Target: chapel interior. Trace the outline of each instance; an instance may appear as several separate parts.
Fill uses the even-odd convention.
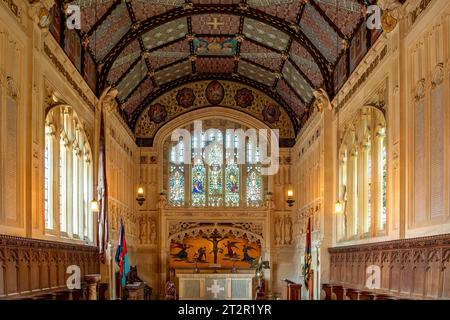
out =
[[[268,300],[393,300],[450,299],[450,1],[441,0],[3,0],[0,9],[0,299],[93,300],[255,299]],[[119,248],[131,271],[121,272]]]

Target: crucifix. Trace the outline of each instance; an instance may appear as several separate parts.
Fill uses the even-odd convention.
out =
[[[223,240],[228,237],[223,237],[223,236],[219,234],[217,230],[213,230],[215,231],[208,237],[204,236],[203,238],[213,243],[213,247],[212,251],[214,255],[214,264],[217,264],[217,257],[219,249],[218,246],[219,242]]]
[[[224,25],[224,23],[219,22],[217,17],[215,17],[212,22],[208,22],[207,25],[213,26],[211,27],[216,30],[220,28],[218,27]]]

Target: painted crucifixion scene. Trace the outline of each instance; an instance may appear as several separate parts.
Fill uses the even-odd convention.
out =
[[[172,241],[170,248],[170,253],[169,264],[171,268],[191,268],[195,267],[204,268],[210,267],[231,268],[243,268],[247,269],[251,267],[253,262],[259,258],[261,254],[261,244],[257,241],[253,242],[244,237],[237,237],[231,234],[221,234],[216,230],[208,235],[201,234],[194,238],[187,237],[181,241]]]

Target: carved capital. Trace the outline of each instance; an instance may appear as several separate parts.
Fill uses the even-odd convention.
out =
[[[440,64],[437,64],[433,73],[432,80],[432,87],[433,89],[439,86],[443,83],[444,79],[444,64],[442,63],[438,63]]]
[[[419,101],[425,97],[425,79],[420,79],[422,80],[419,80],[416,86],[415,90],[414,97],[416,101]]]
[[[313,92],[314,98],[315,96],[315,100],[313,104],[314,108],[318,110],[318,112],[323,112],[323,110],[327,108],[332,111],[332,105],[330,101],[329,97],[326,91],[322,88],[319,89]]]
[[[16,84],[15,80],[10,76],[7,76],[6,80],[6,84],[7,94],[9,96],[15,100],[19,98],[19,91]]]
[[[115,99],[118,93],[118,91],[116,88],[109,86],[102,93],[99,99],[97,105],[101,111],[103,107],[106,111],[111,112],[116,109],[117,103]]]

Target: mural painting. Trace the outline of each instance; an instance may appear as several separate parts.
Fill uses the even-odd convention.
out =
[[[253,262],[259,258],[261,254],[261,244],[258,242],[251,242],[245,238],[238,238],[230,234],[223,236],[219,234],[213,234],[208,237],[201,235],[195,238],[186,238],[181,242],[172,242],[170,248],[170,253],[169,264],[171,268],[201,268],[207,268],[213,266],[223,268],[250,268]]]
[[[161,103],[157,103],[151,106],[148,112],[151,121],[152,121],[156,123],[160,123],[164,121],[167,115],[167,112],[165,106],[160,104]]]
[[[210,82],[205,91],[205,96],[209,103],[213,105],[217,105],[221,103],[224,98],[225,94],[225,90],[221,83],[219,81],[215,80]]]
[[[268,123],[273,123],[277,122],[281,114],[280,110],[279,110],[278,106],[277,106],[273,104],[269,104],[264,108],[262,113],[265,121],[270,122]]]
[[[194,51],[198,55],[235,55],[237,48],[237,41],[235,38],[213,37],[198,37],[193,40]]]
[[[237,105],[243,108],[246,108],[252,105],[254,98],[252,91],[246,88],[238,89],[234,97],[235,101]]]
[[[196,97],[194,92],[191,88],[185,87],[178,91],[177,94],[176,98],[178,105],[179,105],[184,108],[188,108],[192,106],[193,106]]]

